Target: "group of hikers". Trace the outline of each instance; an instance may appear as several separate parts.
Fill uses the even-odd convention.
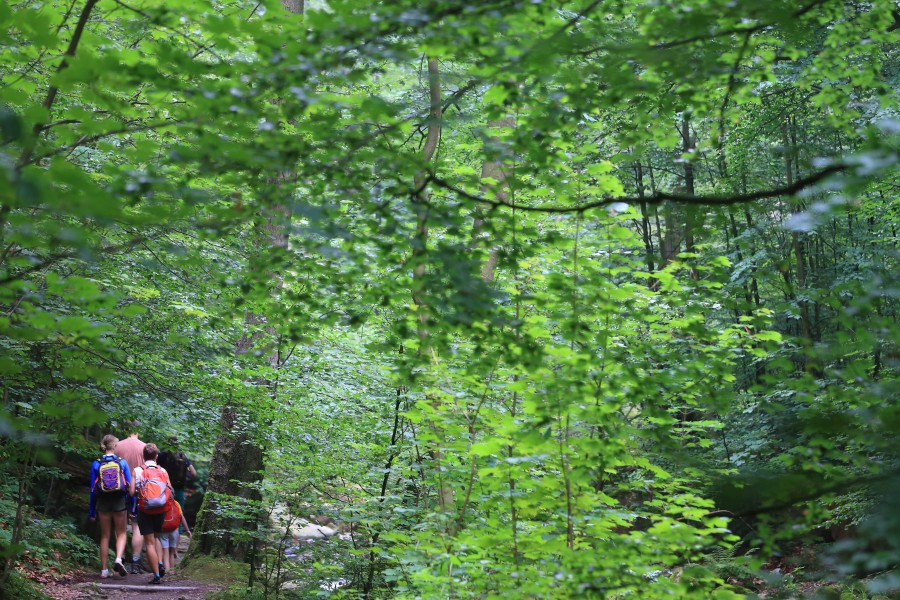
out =
[[[179,533],[182,528],[190,538],[191,533],[183,513],[184,489],[188,476],[196,478],[196,470],[184,453],[176,450],[177,438],[170,438],[171,451],[161,453],[157,445],[141,441],[138,436],[139,422],[131,421],[129,437],[121,441],[112,434],[105,435],[101,442],[102,457],[93,461],[91,469],[89,520],[100,522],[100,538],[101,578],[109,578],[108,557],[111,532],[115,532],[115,559],[113,570],[122,576],[142,573],[141,560],[142,547],[146,550],[148,568],[154,574],[150,584],[160,584],[162,576],[173,567],[176,556]],[[130,569],[126,569],[123,559],[126,545],[127,523],[132,525]]]

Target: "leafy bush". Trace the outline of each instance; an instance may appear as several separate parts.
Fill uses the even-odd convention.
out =
[[[67,518],[48,518],[34,511],[32,507],[24,506],[26,522],[23,537],[19,543],[19,547],[11,549],[21,554],[22,558],[21,562],[28,570],[53,574],[60,574],[69,570],[83,568],[89,565],[93,566],[97,561],[97,545],[93,540],[79,532],[74,520]],[[16,513],[16,507],[9,489],[16,484],[8,480],[2,488],[4,493],[0,497],[0,547],[11,548],[12,534]]]
[[[13,599],[24,598],[31,600],[50,600],[49,597],[42,593],[37,584],[18,573],[12,573],[5,585],[0,591],[5,595],[4,597]]]

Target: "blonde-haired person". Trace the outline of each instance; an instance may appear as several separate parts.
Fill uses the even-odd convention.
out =
[[[116,558],[114,564],[115,571],[122,576],[128,575],[122,561],[126,543],[126,510],[129,504],[128,496],[134,494],[134,482],[128,462],[116,455],[115,451],[119,441],[114,435],[108,434],[102,439],[100,448],[103,453],[101,458],[93,461],[91,471],[89,517],[90,521],[99,520],[101,529],[100,540],[101,578],[109,578],[108,556],[111,531],[114,527],[116,538],[115,546]]]

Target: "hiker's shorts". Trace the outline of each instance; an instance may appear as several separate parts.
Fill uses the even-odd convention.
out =
[[[177,529],[172,531],[159,533],[157,536],[163,549],[172,548],[177,548],[179,534]]]
[[[106,493],[100,492],[97,497],[96,508],[98,512],[109,513],[126,511],[127,497],[124,491],[116,493],[108,492]]]
[[[156,534],[160,534],[162,530],[165,514],[147,514],[137,510],[137,521],[140,533],[143,535]]]

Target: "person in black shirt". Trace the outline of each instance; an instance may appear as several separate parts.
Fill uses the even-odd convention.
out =
[[[195,478],[197,474],[195,467],[183,452],[179,448],[177,436],[172,436],[168,439],[170,448],[167,452],[160,452],[157,463],[168,472],[171,484],[174,491],[175,498],[183,507],[185,500],[185,487],[188,476]]]

